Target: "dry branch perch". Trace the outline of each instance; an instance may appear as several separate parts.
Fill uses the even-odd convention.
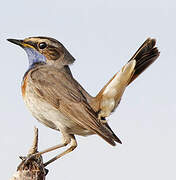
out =
[[[15,172],[13,176],[10,180],[45,180],[45,177],[48,171],[48,170],[44,168],[42,156],[40,155],[32,158],[27,161],[25,161],[28,157],[37,152],[38,146],[38,129],[36,128],[34,128],[34,140],[32,145],[28,153],[27,157],[21,157],[19,158],[23,160],[22,161],[18,167],[16,172]]]

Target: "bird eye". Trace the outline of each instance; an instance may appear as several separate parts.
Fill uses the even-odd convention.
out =
[[[39,48],[42,49],[46,48],[47,46],[48,45],[44,42],[42,42],[39,44]]]

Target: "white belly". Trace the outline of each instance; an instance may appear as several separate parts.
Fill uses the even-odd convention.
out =
[[[40,122],[49,127],[53,129],[66,132],[70,134],[76,134],[80,135],[85,136],[93,134],[92,132],[81,127],[72,120],[69,119],[65,116],[57,109],[36,95],[28,91],[25,96],[24,99],[24,101],[26,105],[31,112],[34,117]]]

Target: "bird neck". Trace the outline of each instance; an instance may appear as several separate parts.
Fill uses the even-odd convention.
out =
[[[36,50],[32,48],[25,47],[24,49],[28,56],[29,63],[29,67],[28,70],[29,70],[35,66],[37,64],[44,63],[45,65],[46,61],[46,57]]]
[[[30,71],[42,65],[43,65],[47,64],[43,62],[38,62],[34,63],[31,67],[30,65],[29,67],[26,72],[25,71],[22,81],[23,84],[23,82],[29,71]]]

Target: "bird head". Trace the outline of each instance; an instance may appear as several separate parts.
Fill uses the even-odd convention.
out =
[[[41,63],[59,66],[62,67],[62,66],[72,64],[75,60],[73,57],[62,44],[58,41],[52,38],[46,37],[30,37],[23,40],[11,39],[6,39],[9,41],[22,47],[26,52],[28,56],[29,62],[29,66],[31,67],[37,63]]]

